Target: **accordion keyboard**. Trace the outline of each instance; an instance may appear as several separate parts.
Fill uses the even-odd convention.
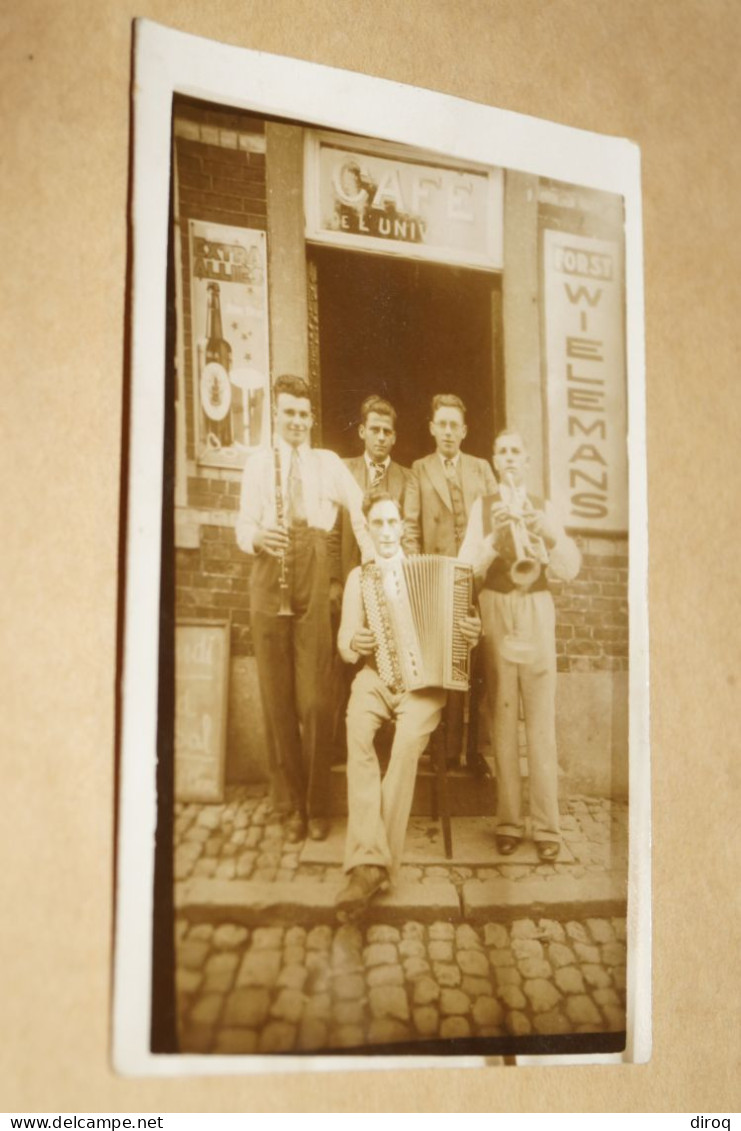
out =
[[[366,563],[362,570],[361,587],[367,622],[376,637],[375,659],[379,677],[392,690],[413,690],[425,687],[442,687],[454,690],[465,690],[469,687],[470,667],[470,649],[458,626],[461,618],[468,615],[472,600],[473,583],[471,567],[454,559],[435,555],[415,555],[386,564]]]

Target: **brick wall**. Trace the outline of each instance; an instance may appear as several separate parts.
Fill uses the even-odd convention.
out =
[[[180,332],[183,338],[188,506],[203,512],[237,512],[242,474],[238,471],[197,466],[195,459],[194,390],[194,361],[191,345],[191,290],[188,223],[189,219],[267,230],[264,121],[249,114],[203,107],[179,98],[175,99],[173,129],[178,195],[176,205],[179,227],[182,272],[181,285],[183,325]],[[248,590],[251,559],[237,548],[233,525],[201,522],[197,547],[176,550],[176,616],[186,618],[232,618],[231,655],[252,655]]]
[[[203,469],[199,475],[188,477],[188,501],[189,505],[207,510],[238,510],[239,506],[240,489],[241,479],[230,472],[222,473],[223,477],[217,478],[218,472],[210,471]]]
[[[252,655],[249,608],[249,576],[251,559],[238,548],[232,526],[204,525],[200,526],[200,546],[192,549],[178,548],[176,552],[176,614],[177,618],[220,619],[231,618],[231,655]]]
[[[579,575],[573,582],[552,582],[556,611],[557,662],[559,672],[600,670],[622,671],[628,669],[628,539],[617,540],[593,537],[578,537],[576,541],[583,557]]]

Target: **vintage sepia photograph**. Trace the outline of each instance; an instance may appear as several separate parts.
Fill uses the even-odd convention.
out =
[[[643,338],[639,154],[634,146],[388,82],[219,45],[139,21],[136,34],[133,156],[130,409],[116,953],[115,1061],[122,1072],[227,1072],[386,1062],[499,1064],[645,1061],[650,1054],[648,706]]]

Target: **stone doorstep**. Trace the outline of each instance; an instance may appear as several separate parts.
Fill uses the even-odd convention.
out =
[[[490,867],[498,864],[511,865],[537,865],[541,863],[533,841],[525,838],[512,855],[504,856],[497,852],[495,839],[494,822],[492,817],[459,817],[451,817],[452,858],[446,859],[441,821],[428,817],[411,817],[408,827],[402,863],[406,865],[421,866],[439,865],[452,867],[456,865]],[[343,861],[346,829],[346,819],[333,819],[328,837],[323,841],[306,840],[301,849],[299,858],[301,864],[341,865]],[[558,858],[547,863],[575,864],[575,857],[564,839]]]
[[[578,880],[571,876],[557,875],[546,880],[538,877],[513,882],[504,878],[489,881],[469,880],[463,884],[461,898],[453,884],[447,881],[401,881],[393,890],[375,898],[363,917],[363,923],[378,921],[386,923],[410,921],[431,922],[441,919],[452,922],[507,922],[522,918],[561,917],[572,918],[625,916],[627,904],[625,882],[615,877],[591,875]],[[336,923],[335,897],[344,880],[321,882],[309,879],[275,883],[241,880],[218,880],[201,878],[183,882],[176,890],[176,912],[192,921],[209,922],[226,920],[248,926],[258,926],[267,923]]]
[[[321,882],[311,879],[283,882],[200,879],[186,881],[176,891],[175,912],[193,921],[229,921],[248,926],[259,926],[267,923],[336,923],[335,897],[345,882],[344,877],[336,882]],[[461,917],[460,899],[454,885],[446,880],[421,884],[407,881],[376,897],[363,917],[363,922],[399,922],[409,920],[434,921],[440,918],[458,922]]]
[[[462,890],[462,917],[467,922],[510,921],[521,918],[571,918],[576,919],[626,916],[627,910],[627,885],[625,877],[608,874],[590,874],[578,879],[568,875],[557,875],[549,878],[531,877],[514,882],[504,878],[484,881],[471,880],[464,882]]]

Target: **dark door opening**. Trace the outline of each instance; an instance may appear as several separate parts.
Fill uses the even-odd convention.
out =
[[[431,397],[449,391],[460,396],[467,406],[468,435],[463,449],[489,459],[498,418],[497,405],[501,395],[501,370],[497,360],[497,344],[500,340],[501,282],[498,275],[396,258],[314,247],[310,253],[317,267],[321,398],[321,443],[344,457],[360,454],[361,446],[357,433],[360,406],[365,397],[375,392],[389,399],[399,413],[394,458],[405,467],[434,449],[427,422]]]

